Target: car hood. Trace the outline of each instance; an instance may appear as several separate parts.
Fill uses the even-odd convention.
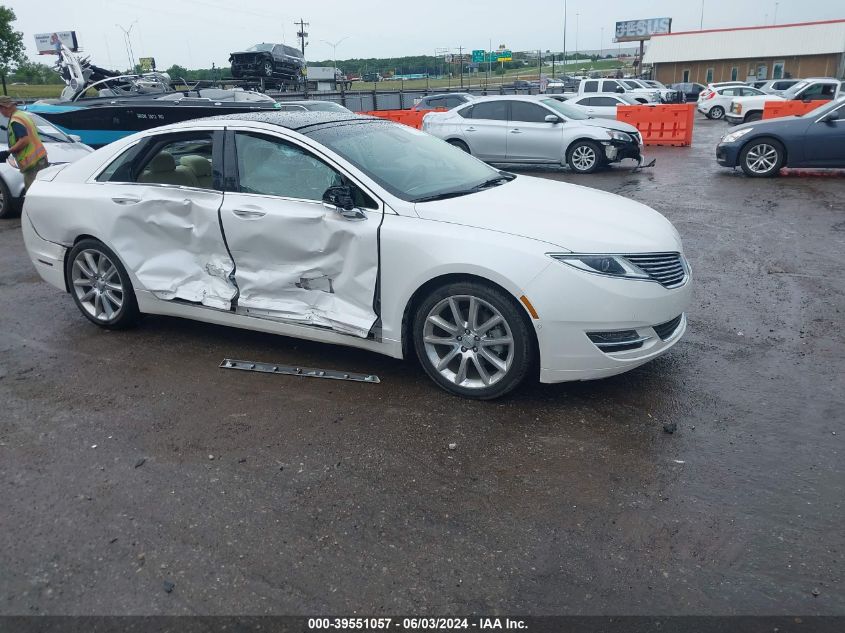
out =
[[[47,152],[47,156],[49,164],[69,163],[73,162],[93,152],[92,148],[82,143],[56,142],[42,141]],[[8,144],[0,142],[0,149],[6,150]]]
[[[50,164],[67,163],[73,162],[89,154],[95,150],[86,145],[81,143],[65,143],[45,142],[44,144]]]
[[[577,121],[575,123],[592,127],[611,129],[628,133],[634,133],[638,132],[637,128],[631,124],[609,119],[602,119],[596,118]]]
[[[602,253],[628,253],[681,251],[680,237],[670,222],[658,212],[642,204],[616,195],[586,187],[527,176],[519,176],[512,181],[474,194],[438,201],[415,204],[415,209],[420,218],[489,230],[536,240],[571,252]]]

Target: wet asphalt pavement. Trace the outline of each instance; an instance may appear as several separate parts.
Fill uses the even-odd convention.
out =
[[[588,383],[531,386],[492,404],[459,399],[437,389],[416,365],[360,351],[161,317],[148,317],[132,332],[103,332],[83,319],[69,297],[40,281],[25,254],[17,219],[0,225],[0,614],[534,614],[845,614],[845,517],[843,312],[845,308],[845,175],[752,180],[715,165],[714,146],[725,125],[698,119],[693,148],[649,148],[658,165],[638,173],[620,167],[582,178],[557,169],[522,172],[604,189],[648,204],[670,218],[682,235],[696,281],[688,334],[669,354],[626,375]],[[218,370],[224,356],[372,373],[383,379],[379,386]],[[675,434],[665,433],[664,423],[677,423]]]

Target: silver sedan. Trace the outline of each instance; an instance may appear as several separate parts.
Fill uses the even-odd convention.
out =
[[[643,105],[634,98],[626,94],[606,93],[601,93],[575,98],[567,101],[568,104],[576,107],[592,118],[598,118],[617,119],[616,107],[620,105]]]

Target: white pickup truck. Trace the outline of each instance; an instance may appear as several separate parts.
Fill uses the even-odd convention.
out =
[[[781,97],[773,94],[739,97],[733,98],[729,110],[725,115],[725,119],[732,124],[737,124],[761,120],[763,115],[764,106],[765,102],[796,100],[808,101],[821,100],[834,100],[845,95],[845,82],[834,78],[810,78],[802,80],[783,92]]]
[[[587,96],[598,93],[623,93],[629,95],[641,103],[660,103],[661,99],[659,90],[650,88],[640,88],[634,89],[624,86],[623,80],[609,79],[585,79],[580,82],[578,89],[578,96]]]

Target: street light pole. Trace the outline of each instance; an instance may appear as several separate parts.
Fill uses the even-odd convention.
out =
[[[567,4],[566,0],[564,0],[564,21],[563,54],[563,74],[566,75],[566,45],[567,23]]]
[[[131,32],[135,25],[137,24],[138,20],[134,20],[128,29],[118,24],[114,25],[123,31],[125,38],[125,44],[127,53],[130,63],[131,72],[135,74],[135,64],[134,53],[131,42]]]
[[[337,64],[336,49],[338,45],[350,37],[351,36],[346,36],[334,43],[324,40],[320,40],[333,48],[333,59],[335,74],[337,70]]]

